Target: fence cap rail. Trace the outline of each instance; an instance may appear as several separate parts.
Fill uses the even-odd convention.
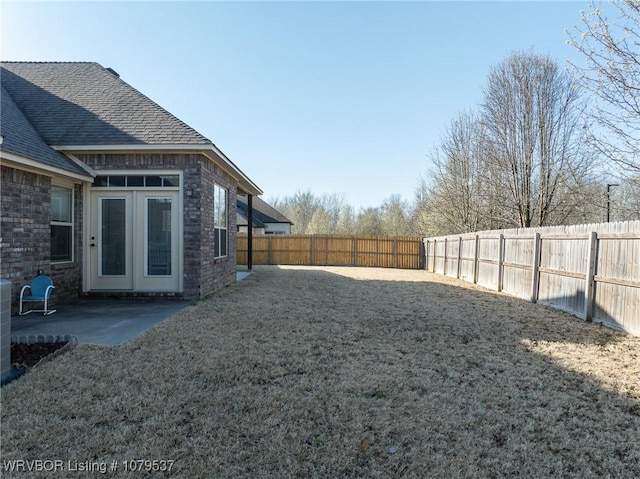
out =
[[[640,232],[636,233],[597,233],[597,239],[623,239],[636,240],[640,239]]]

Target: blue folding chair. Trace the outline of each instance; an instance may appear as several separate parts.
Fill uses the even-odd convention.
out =
[[[55,287],[51,278],[45,275],[38,275],[32,280],[30,285],[23,286],[20,293],[19,315],[25,315],[34,312],[41,312],[45,315],[49,315],[57,311],[54,309],[49,309],[48,303],[52,291]],[[23,304],[28,302],[43,302],[44,306],[44,309],[31,309],[27,311],[23,311]],[[30,295],[25,295],[26,289],[30,289]]]

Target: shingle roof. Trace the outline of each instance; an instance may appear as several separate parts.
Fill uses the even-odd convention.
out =
[[[258,197],[254,196],[252,201],[254,224],[256,220],[262,223],[285,223],[294,224],[281,213]],[[242,215],[246,218],[248,215],[247,196],[237,195],[237,203],[238,213]]]
[[[239,226],[248,226],[248,219],[239,212],[237,212],[236,217],[236,225]],[[265,228],[265,225],[254,217],[252,222],[254,228]]]
[[[111,71],[94,62],[68,63],[2,62],[0,81],[13,100],[45,142],[51,146],[112,145],[212,144],[212,142],[122,80]]]
[[[3,85],[0,91],[1,100],[0,111],[0,133],[3,137],[1,149],[7,152],[41,162],[42,163],[91,178],[89,174],[78,165],[61,153],[54,150],[47,145],[15,104],[11,96],[5,89]]]

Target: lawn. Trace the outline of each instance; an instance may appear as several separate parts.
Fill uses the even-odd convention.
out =
[[[7,478],[6,460],[61,460],[64,468],[118,463],[102,477],[270,478],[589,477],[640,478],[640,339],[589,323],[557,311],[423,271],[365,268],[257,267],[254,275],[192,306],[126,345],[116,348],[82,345],[40,366],[2,389],[2,473]],[[135,460],[168,460],[172,471],[124,471]],[[81,477],[70,474],[32,473],[32,477]],[[163,465],[148,463],[150,470]]]

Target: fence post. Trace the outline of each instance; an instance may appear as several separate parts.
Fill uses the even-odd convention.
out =
[[[479,235],[475,234],[474,256],[473,281],[474,284],[477,284],[478,280],[479,268],[479,244],[480,240]]]
[[[534,250],[533,257],[532,274],[531,297],[531,302],[536,303],[538,298],[539,284],[539,269],[540,265],[541,243],[541,237],[539,232],[536,232],[534,236]]]
[[[446,276],[447,274],[447,255],[448,243],[448,239],[449,238],[445,237],[444,242],[444,252],[443,271],[443,275]]]
[[[456,278],[459,279],[460,278],[461,270],[461,256],[462,240],[462,236],[459,236],[458,243],[457,267],[457,269]]]
[[[353,243],[353,248],[352,246],[353,254],[353,267],[358,266],[357,259],[357,237],[355,236],[354,235],[352,239]]]
[[[420,252],[421,256],[420,261],[420,269],[423,269],[428,270],[428,242],[423,239],[421,243],[421,247]]]
[[[393,268],[397,268],[397,237],[394,236],[393,243]]]
[[[503,288],[504,262],[504,252],[505,242],[504,235],[500,233],[499,238],[498,264],[497,292],[501,292]]]
[[[437,245],[437,241],[435,238],[433,241],[433,255],[432,272],[435,273],[436,271],[436,257]]]
[[[269,265],[273,265],[272,250],[272,236],[269,236],[268,239],[268,263]]]
[[[423,238],[420,250],[421,257],[420,264],[424,267],[421,269],[428,269],[428,243],[425,238]]]
[[[310,244],[310,261],[312,266],[315,266],[315,235],[311,235]]]
[[[585,320],[591,322],[593,319],[593,309],[595,286],[595,277],[598,245],[597,232],[592,231],[589,235],[588,255],[586,276],[585,295]]]

